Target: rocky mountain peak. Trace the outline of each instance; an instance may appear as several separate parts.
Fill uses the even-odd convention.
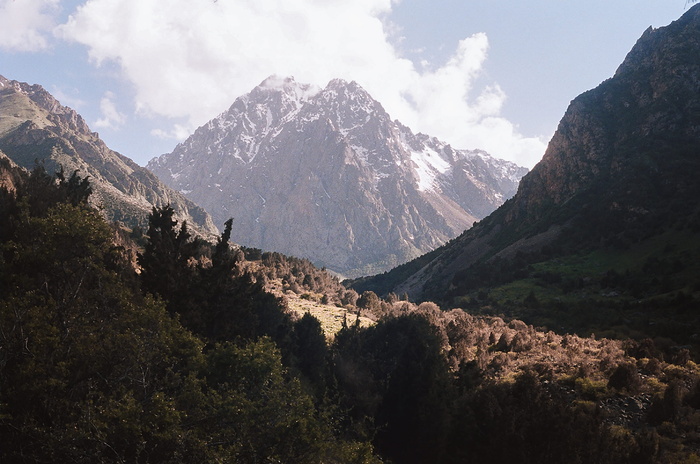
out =
[[[345,275],[357,275],[386,270],[450,239],[492,210],[513,194],[519,178],[526,170],[484,154],[454,149],[436,139],[422,135],[416,136],[406,127],[391,119],[381,105],[357,83],[334,78],[323,90],[293,80],[272,76],[247,94],[238,98],[228,110],[200,128],[173,151],[149,162],[148,167],[172,186],[204,206],[219,221],[235,217],[233,239],[244,245],[308,258],[318,264]]]
[[[40,85],[36,84],[31,85],[27,83],[7,79],[0,75],[0,93],[11,94],[20,94],[25,96],[40,108],[44,110],[48,113],[47,118],[54,124],[64,126],[70,130],[76,131],[85,135],[93,135],[83,118],[75,111],[68,107],[64,106]]]
[[[251,91],[251,95],[268,92],[270,93],[279,92],[289,97],[293,100],[301,103],[308,100],[317,94],[321,89],[316,86],[309,84],[298,83],[292,76],[282,77],[276,75],[272,75],[263,81],[256,88]]]
[[[352,104],[363,107],[374,107],[381,106],[377,101],[372,98],[370,94],[355,81],[347,81],[343,79],[332,79],[322,91],[327,95],[324,99],[337,105]]]
[[[667,26],[658,28],[649,27],[638,40],[616,72],[614,77],[618,78],[640,71],[651,72],[654,67],[661,72],[661,63],[669,64],[674,61],[678,65],[679,60],[684,62],[684,67],[692,67],[698,65],[696,60],[688,59],[693,57],[687,53],[692,48],[696,48],[700,39],[698,35],[700,28],[700,5],[694,5],[680,18]]]
[[[297,83],[293,77],[281,77],[274,75],[264,80],[249,93],[236,99],[229,109],[196,130],[194,136],[181,143],[175,150],[182,153],[189,150],[199,151],[207,148],[198,144],[225,146],[228,147],[227,155],[245,163],[251,162],[257,155],[259,145],[258,141],[266,138],[272,128],[278,127],[294,117],[306,103],[321,90],[315,86]]]
[[[337,121],[339,129],[349,131],[368,122],[371,118],[390,119],[380,103],[373,99],[367,91],[354,81],[348,82],[342,79],[332,79],[317,97],[316,106],[322,108],[325,114]]]
[[[272,117],[281,118],[291,112],[297,111],[301,106],[320,91],[318,87],[307,84],[301,84],[296,82],[293,77],[281,77],[273,75],[263,81],[248,94],[240,98],[249,107],[264,107],[270,111]]]
[[[667,144],[673,137],[677,144],[694,142],[700,134],[696,122],[700,91],[700,16],[700,5],[696,5],[678,20],[665,27],[646,30],[628,54],[612,78],[605,81],[596,88],[582,94],[572,101],[548,147],[542,160],[523,181],[520,188],[523,192],[516,197],[518,209],[510,216],[514,219],[527,216],[528,221],[538,220],[546,204],[563,204],[579,193],[599,184],[610,183],[616,185],[616,191],[628,186],[635,192],[632,178],[639,175],[650,176],[662,175],[666,162],[650,151],[651,147]],[[644,147],[644,140],[651,144]]]

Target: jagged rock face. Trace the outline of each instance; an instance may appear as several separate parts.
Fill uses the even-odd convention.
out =
[[[646,30],[613,76],[596,88],[577,97],[570,105],[549,145],[542,161],[523,181],[516,202],[517,216],[530,215],[532,221],[543,203],[563,204],[575,195],[596,185],[604,184],[609,191],[608,199],[629,208],[642,207],[649,197],[643,195],[630,196],[628,190],[639,191],[639,182],[654,182],[673,172],[672,161],[687,162],[687,158],[678,153],[686,145],[697,151],[700,134],[700,12],[695,6],[679,20],[664,28]],[[682,175],[671,182],[674,189],[680,183],[696,181]]]
[[[519,255],[536,253],[553,244],[570,253],[598,247],[614,238],[633,232],[646,237],[661,234],[669,222],[687,223],[684,218],[700,215],[700,183],[696,180],[700,167],[700,4],[667,27],[647,30],[637,42],[613,77],[573,100],[566,112],[541,161],[522,179],[516,195],[475,227],[427,258],[410,263],[412,271],[388,276],[382,280],[383,291],[407,292],[415,298],[436,298],[459,286],[461,277],[499,258],[506,259]],[[370,289],[374,284],[370,281],[363,284]]]
[[[94,192],[90,200],[102,210],[107,219],[121,221],[130,226],[144,226],[153,206],[172,204],[179,220],[186,220],[192,229],[204,236],[211,237],[218,231],[206,211],[158,180],[151,172],[116,152],[109,149],[95,132],[91,131],[81,116],[73,110],[62,105],[41,86],[12,81],[0,76],[0,149],[17,164],[31,170],[36,161],[44,162],[46,169],[56,169],[61,165],[68,173],[78,169],[80,176],[89,176]]]
[[[167,183],[206,208],[218,222],[234,217],[232,239],[244,245],[309,258],[316,264],[348,276],[381,272],[437,247],[489,213],[514,193],[520,178],[527,170],[511,163],[494,159],[483,152],[457,150],[427,135],[415,134],[389,117],[380,104],[356,83],[333,79],[324,90],[273,76],[246,95],[238,98],[228,110],[199,129],[171,153],[152,160],[147,166]]]

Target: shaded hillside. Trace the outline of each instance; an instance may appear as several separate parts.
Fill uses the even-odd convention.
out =
[[[638,343],[563,335],[495,317],[475,317],[460,310],[442,311],[433,303],[412,304],[392,296],[384,301],[369,291],[360,295],[341,287],[336,278],[302,260],[251,249],[239,250],[229,245],[233,222],[229,222],[215,244],[191,237],[168,206],[153,210],[138,259],[139,273],[134,270],[123,235],[116,240],[113,230],[87,202],[90,184],[80,177],[60,178],[37,168],[28,174],[0,161],[2,172],[17,174],[13,191],[0,187],[0,285],[0,367],[0,462],[199,463],[203,462],[353,463],[508,463],[577,462],[583,464],[664,464],[696,462],[700,448],[700,370],[686,350],[661,347],[649,339]],[[266,292],[265,286],[279,283],[285,293],[319,294],[326,304],[353,308],[377,320],[376,325],[345,324],[330,341],[323,335],[321,323],[309,314],[292,319],[284,300]]]
[[[68,174],[76,170],[83,176],[89,176],[94,193],[91,199],[101,210],[109,221],[121,221],[131,227],[137,226],[144,227],[152,207],[168,204],[172,205],[181,219],[186,219],[195,230],[207,236],[213,236],[218,232],[207,212],[159,181],[151,172],[118,153],[108,148],[95,132],[91,131],[81,116],[73,110],[62,105],[41,86],[12,81],[0,76],[0,149],[18,165],[31,170],[37,162],[43,163],[46,169],[53,172],[62,166]]]
[[[296,324],[285,315],[282,304],[244,273],[234,271],[236,260],[223,234],[215,246],[189,237],[186,229],[174,221],[172,208],[155,209],[149,220],[148,240],[138,259],[141,272],[135,274],[124,248],[116,245],[112,229],[88,203],[89,183],[77,176],[62,180],[37,168],[16,183],[14,191],[0,188],[0,288],[0,442],[0,462],[101,462],[106,463],[299,462],[376,462],[370,443],[359,443],[339,437],[329,416],[317,406],[312,388],[302,384],[302,378],[316,380],[303,363],[297,363],[307,345],[325,347],[325,339],[313,321]],[[211,255],[209,264],[194,258]]]
[[[380,104],[356,83],[335,79],[322,90],[292,80],[271,77],[247,94],[237,99],[227,111],[198,129],[172,152],[151,160],[148,165],[160,178],[204,207],[220,222],[235,216],[237,224],[232,240],[244,245],[306,258],[345,276],[358,276],[390,269],[437,247],[495,209],[514,193],[520,177],[528,171],[509,162],[496,159],[479,150],[458,150],[432,137],[414,133],[397,121],[393,121]]]
[[[522,180],[516,195],[483,221],[442,248],[395,271],[356,283],[356,288],[407,293],[416,299],[434,299],[448,304],[484,308],[512,314],[527,314],[538,322],[578,329],[601,329],[614,325],[624,326],[630,314],[641,310],[646,316],[635,325],[651,331],[649,319],[667,318],[671,326],[661,331],[666,335],[684,327],[677,336],[687,342],[693,337],[700,291],[698,257],[700,253],[700,185],[697,181],[700,157],[700,10],[697,5],[670,26],[645,31],[612,78],[573,100],[551,141],[542,161]],[[528,308],[523,300],[532,293],[539,304],[559,302],[559,308]],[[605,308],[602,315],[587,308]]]

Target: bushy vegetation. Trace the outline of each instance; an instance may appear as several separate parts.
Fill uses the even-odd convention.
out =
[[[341,396],[338,401],[352,412],[348,428],[360,437],[373,435],[378,452],[396,462],[629,462],[690,462],[697,457],[700,442],[696,427],[700,414],[693,401],[700,370],[692,361],[684,360],[681,365],[646,357],[649,349],[657,349],[651,340],[642,344],[538,331],[520,321],[507,322],[497,317],[474,317],[458,309],[445,312],[428,302],[417,306],[398,300],[390,305],[395,312],[385,314],[376,326],[366,329],[350,327],[338,334],[333,345],[333,365]]]
[[[185,224],[176,228],[170,207],[153,210],[147,248],[139,257],[142,272],[137,276],[124,250],[114,245],[114,231],[86,203],[89,190],[79,178],[55,179],[38,168],[11,194],[4,190],[1,196],[3,216],[0,247],[0,275],[3,291],[0,300],[0,453],[1,462],[368,462],[373,460],[370,444],[339,439],[334,432],[334,416],[318,406],[315,396],[282,360],[306,351],[315,333],[301,324],[298,338],[280,303],[252,282],[250,276],[233,272],[235,260],[227,245],[226,232],[216,246],[210,247],[211,261],[203,260],[205,245],[189,239]],[[297,371],[314,374],[301,363]]]
[[[628,342],[539,331],[522,321],[471,315],[460,309],[444,311],[433,303],[414,304],[393,294],[382,300],[375,293],[347,290],[333,276],[303,260],[229,245],[231,220],[215,245],[190,236],[186,224],[177,224],[169,207],[154,209],[140,248],[88,206],[89,184],[76,176],[54,178],[39,168],[20,181],[15,192],[0,190],[0,284],[0,462],[164,462],[413,463],[517,462],[652,463],[694,462],[700,447],[700,370],[688,353],[652,341]],[[272,285],[376,320],[370,328],[349,322],[333,337],[326,336],[317,318],[291,316],[284,299],[267,291]]]
[[[595,334],[609,337],[641,340],[645,338],[664,339],[662,346],[679,346],[690,345],[697,357],[698,351],[697,327],[700,322],[700,289],[697,282],[699,267],[697,233],[683,226],[629,244],[623,248],[605,248],[566,255],[558,252],[547,253],[520,254],[509,260],[494,260],[477,266],[458,276],[452,289],[443,303],[448,306],[460,306],[475,314],[498,315],[521,319],[536,326],[569,331],[584,335]]]
[[[553,209],[567,221],[560,230],[544,243],[512,252],[506,252],[515,241],[533,239],[521,223],[507,224],[492,234],[489,244],[492,250],[477,262],[455,273],[451,281],[443,276],[426,282],[421,298],[432,300],[444,307],[461,307],[474,314],[495,315],[520,319],[539,327],[571,332],[584,336],[594,333],[603,336],[641,340],[645,338],[664,339],[662,345],[690,346],[695,355],[700,355],[697,328],[700,323],[700,285],[697,277],[700,272],[700,213],[694,200],[700,192],[696,183],[691,187],[687,172],[692,172],[695,164],[685,163],[686,175],[669,168],[668,178],[679,180],[671,186],[667,185],[652,194],[636,187],[631,194],[609,195],[607,183],[593,185],[580,195]],[[498,210],[476,230],[464,232],[468,240],[506,220]],[[374,289],[381,295],[386,289],[382,283],[389,275],[352,283],[353,288]],[[459,256],[461,247],[447,244],[440,260],[448,261]],[[544,231],[558,223],[547,216],[542,221]]]

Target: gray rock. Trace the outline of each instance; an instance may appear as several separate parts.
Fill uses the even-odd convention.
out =
[[[519,179],[528,171],[512,163],[495,159],[480,150],[457,150],[427,135],[415,134],[397,121],[392,121],[382,106],[356,83],[333,79],[324,90],[297,83],[291,78],[270,77],[248,94],[237,99],[227,111],[198,129],[172,152],[151,160],[147,166],[168,184],[208,210],[218,223],[234,217],[232,240],[243,245],[303,257],[345,276],[352,277],[385,271],[437,247],[454,237],[488,214],[516,192]]]

